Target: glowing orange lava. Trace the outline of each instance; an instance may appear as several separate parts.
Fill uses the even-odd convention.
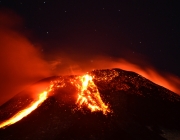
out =
[[[80,77],[80,79],[82,84],[83,85],[79,86],[79,91],[78,98],[76,103],[80,109],[84,106],[86,106],[89,110],[90,108],[91,112],[97,111],[101,111],[106,115],[109,111],[110,113],[110,111],[107,105],[105,105],[100,96],[100,94],[97,88],[92,79],[93,79],[91,75],[86,74],[86,75]]]
[[[23,118],[28,115],[34,110],[43,102],[47,99],[47,91],[45,91],[39,95],[39,99],[35,102],[30,105],[30,106],[25,109],[20,111],[11,118],[9,120],[5,121],[4,122],[0,124],[0,128],[4,128],[2,127],[8,126],[17,122]]]
[[[77,88],[79,92],[78,95],[78,97],[76,103],[78,105],[78,109],[82,109],[82,107],[86,107],[92,111],[90,112],[98,111],[102,111],[105,115],[110,111],[107,105],[104,104],[100,96],[100,94],[97,88],[92,79],[94,79],[89,75],[87,74],[83,76],[79,76],[74,79],[69,79],[75,82],[71,82],[71,84]],[[48,89],[40,94],[38,100],[37,100],[29,105],[28,107],[20,111],[12,117],[9,119],[5,121],[0,124],[0,128],[2,128],[8,126],[17,122],[28,115],[33,111],[39,107],[48,97],[50,92],[57,88],[62,88],[66,85],[65,84],[64,80],[55,80],[53,81],[52,81]]]

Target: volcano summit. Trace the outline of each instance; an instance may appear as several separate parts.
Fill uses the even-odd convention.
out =
[[[30,88],[21,92],[0,107],[0,126],[2,127],[0,130],[0,140],[27,139],[27,140],[62,139],[102,139],[143,140],[153,140],[176,139],[180,138],[179,131],[180,133],[180,115],[179,111],[180,103],[180,96],[177,94],[167,89],[152,82],[136,73],[119,69],[106,69],[104,70],[95,70],[83,76],[78,76],[74,75],[70,76],[57,76],[44,79],[33,85],[36,89],[40,84],[49,83],[49,87],[40,93],[37,93],[38,98],[34,99],[31,95],[35,88]],[[27,111],[29,112],[22,117],[17,121],[9,124],[4,123]],[[29,110],[30,107],[33,110]]]

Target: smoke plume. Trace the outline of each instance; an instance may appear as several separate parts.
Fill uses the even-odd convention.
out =
[[[76,53],[76,55],[71,54],[67,54],[63,55],[64,54],[59,54],[59,55],[54,52],[52,64],[54,69],[52,70],[57,74],[55,75],[66,74],[83,74],[87,72],[89,72],[95,69],[104,69],[119,68],[124,70],[131,71],[135,72],[148,79],[155,83],[164,87],[176,93],[180,94],[180,79],[174,75],[169,73],[166,73],[155,68],[143,58],[139,56],[134,57],[130,56],[133,58],[114,58],[109,56],[103,55],[99,55],[95,56],[91,55],[91,57],[80,57],[81,53]],[[81,55],[83,56],[86,54]]]
[[[0,104],[4,103],[6,101],[29,85],[38,80],[44,77],[49,76],[50,73],[48,65],[41,57],[40,53],[38,51],[26,37],[21,33],[20,32],[19,27],[22,27],[22,21],[20,17],[19,17],[11,11],[7,10],[1,10],[0,13],[0,68],[0,90],[1,88],[0,97]]]

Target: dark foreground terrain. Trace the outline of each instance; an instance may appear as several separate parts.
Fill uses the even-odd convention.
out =
[[[0,129],[0,140],[58,140],[62,139],[67,140],[83,140],[87,139],[92,140],[108,140],[112,139],[129,140],[163,140],[167,139],[172,140],[180,139],[180,96],[162,87],[157,85],[135,73],[118,69],[114,69],[110,70],[96,70],[89,73],[94,76],[93,81],[97,86],[104,102],[109,105],[112,112],[106,115],[101,112],[91,112],[85,108],[82,110],[76,110],[76,104],[74,103],[76,90],[71,84],[68,84],[68,78],[73,78],[73,76],[47,78],[39,82],[49,82],[55,79],[66,79],[67,86],[55,90],[53,95],[48,98],[43,104],[29,115],[18,122],[12,125],[2,129]],[[0,121],[8,119],[19,110],[23,108],[33,100],[25,93],[29,91],[27,90],[16,95],[16,96],[0,107]]]

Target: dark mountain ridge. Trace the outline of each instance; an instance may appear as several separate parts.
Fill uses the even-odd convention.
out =
[[[87,108],[83,108],[83,110],[77,110],[74,97],[78,90],[71,84],[69,79],[75,78],[77,76],[59,76],[45,79],[35,84],[35,86],[41,83],[49,83],[54,80],[64,81],[67,85],[65,87],[56,89],[53,93],[45,102],[29,115],[18,122],[12,125],[0,130],[0,140],[17,139],[36,139],[38,140],[49,139],[114,139],[135,140],[133,139],[142,140],[153,140],[174,139],[178,137],[178,135],[170,136],[171,135],[170,131],[180,132],[180,121],[179,119],[180,115],[179,111],[180,103],[180,96],[177,94],[156,84],[141,76],[133,72],[121,70],[122,69],[107,69],[105,70],[95,70],[89,73],[94,77],[93,80],[99,91],[102,99],[105,103],[109,105],[112,112],[106,115],[101,112],[91,112]],[[32,100],[28,93],[30,89],[27,89],[17,95],[0,107],[0,122],[10,117],[18,111],[28,105]]]

